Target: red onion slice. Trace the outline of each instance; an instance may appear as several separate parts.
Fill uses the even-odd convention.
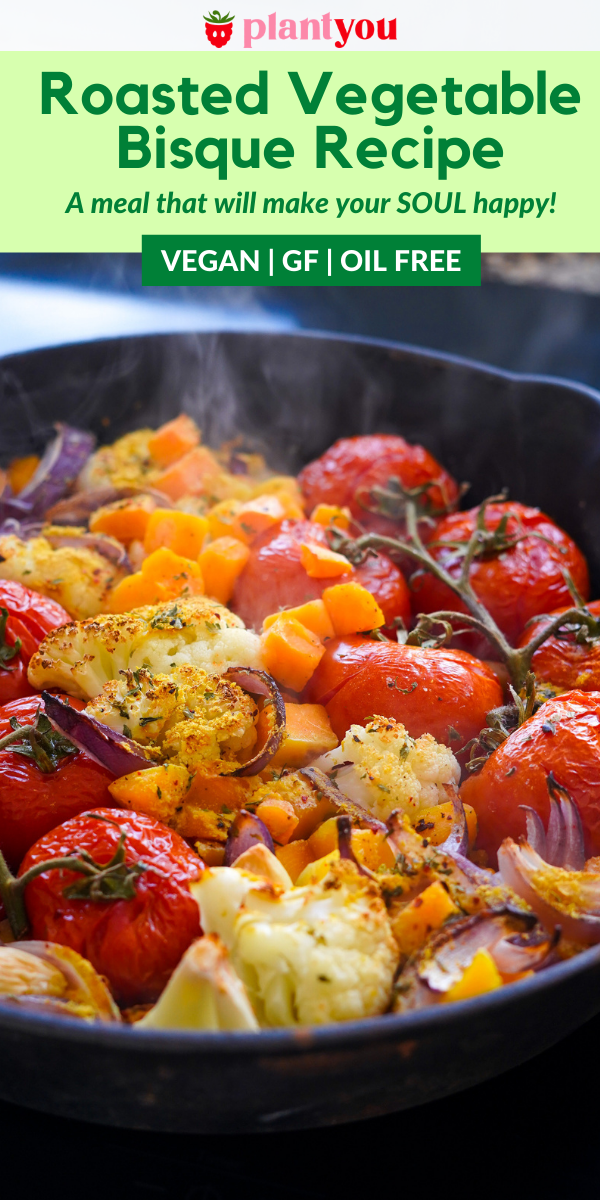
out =
[[[155,765],[140,753],[140,748],[137,743],[98,721],[84,711],[78,711],[48,692],[42,691],[42,698],[46,713],[52,725],[69,739],[79,749],[84,751],[118,778],[136,771],[148,769]]]
[[[274,854],[274,844],[270,833],[266,826],[259,818],[245,810],[241,810],[236,816],[230,829],[225,847],[225,866],[232,866],[243,853],[259,844],[264,845],[270,852]]]
[[[526,839],[528,844],[543,858],[548,861],[547,855],[546,834],[541,818],[535,809],[525,805],[518,806],[526,813]]]
[[[224,672],[222,677],[235,683],[250,695],[264,697],[272,704],[273,716],[273,727],[266,741],[253,757],[231,774],[238,777],[253,776],[264,770],[280,746],[285,732],[286,717],[285,704],[275,680],[266,672],[256,668],[230,668]]]
[[[439,851],[466,856],[468,849],[468,827],[463,803],[457,789],[453,789],[452,795],[453,813],[453,822],[451,830],[447,838],[438,847]]]
[[[59,501],[46,511],[46,520],[55,525],[82,525],[87,523],[91,514],[99,508],[117,501],[140,495],[147,495],[154,499],[159,507],[172,509],[174,505],[172,499],[156,489],[149,487],[124,486],[119,488],[108,485],[107,486],[85,491],[77,492]]]
[[[349,798],[331,782],[328,776],[317,767],[304,767],[295,772],[306,779],[316,791],[320,792],[329,799],[340,814],[345,814],[356,819],[362,827],[371,829],[376,832],[382,832],[387,835],[388,829],[386,825],[373,816],[359,804]]]
[[[47,448],[37,469],[29,482],[19,494],[18,502],[26,504],[34,515],[43,515],[48,507],[60,499],[74,483],[94,449],[95,439],[93,435],[59,422],[55,427],[57,435]]]
[[[125,548],[114,539],[107,535],[84,532],[77,534],[66,534],[48,532],[41,529],[42,534],[53,548],[68,547],[91,550],[96,552],[119,568],[131,572],[132,568]]]
[[[508,837],[502,844],[498,852],[498,861],[503,882],[526,901],[545,927],[550,930],[561,929],[566,938],[584,944],[595,944],[600,942],[600,876],[584,872],[571,873],[561,868],[550,866],[527,842],[520,846]],[[551,904],[546,893],[542,894],[538,887],[547,872],[556,887],[572,882],[577,889],[577,915],[573,913],[575,889],[571,888],[571,894],[565,904],[558,907]],[[577,880],[569,881],[568,874],[577,874]],[[548,887],[548,894],[555,894],[555,888]],[[564,871],[563,880],[556,874]]]
[[[340,859],[352,862],[358,870],[359,874],[371,878],[375,878],[374,873],[361,864],[353,851],[351,842],[352,828],[350,817],[345,814],[337,815],[336,819],[338,838],[338,844]]]

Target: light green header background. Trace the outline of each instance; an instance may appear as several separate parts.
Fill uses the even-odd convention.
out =
[[[0,55],[0,100],[3,176],[0,192],[0,252],[140,251],[142,234],[235,233],[481,234],[483,251],[599,252],[597,125],[600,114],[600,66],[598,52],[424,53],[249,53],[183,52],[5,52]],[[560,83],[574,84],[582,96],[577,115],[561,117],[547,105],[547,115],[494,115],[448,115],[440,88],[449,75],[466,88],[476,83],[500,84],[503,69],[535,91],[537,70],[547,72],[547,92]],[[186,75],[202,89],[212,83],[224,83],[234,94],[243,83],[257,82],[260,69],[268,71],[269,115],[244,116],[233,105],[227,116],[184,115],[176,88]],[[81,107],[81,91],[99,81],[114,93],[125,83],[172,84],[177,105],[171,115],[125,116],[115,105],[104,115],[90,115]],[[410,86],[428,82],[439,96],[433,115],[422,117],[406,109],[397,125],[379,126],[369,98],[374,88],[384,82]],[[436,168],[437,138],[461,137],[472,147],[480,138],[497,138],[505,154],[497,170],[482,170],[472,162],[438,181]],[[144,125],[150,132],[151,147],[157,124],[165,127],[167,167],[118,168],[118,125]],[[228,179],[195,163],[184,171],[169,167],[169,142],[188,137],[193,147],[205,137],[228,138]],[[51,116],[41,114],[41,71],[67,72],[74,82],[70,98],[79,114],[70,117],[55,105]],[[315,126],[342,125],[349,137],[344,151],[354,169],[343,169],[329,157],[327,169],[315,168]],[[418,139],[417,156],[422,161],[424,126],[433,126],[434,169],[399,170],[391,158],[391,146],[402,136]],[[263,198],[303,196],[329,199],[327,213],[262,215]],[[325,69],[334,72],[316,116],[305,116],[287,75],[297,70],[311,95]],[[449,214],[397,212],[401,192],[440,194],[439,207],[454,193]],[[93,197],[126,198],[127,202],[149,193],[148,213],[90,213]],[[262,149],[271,138],[288,137],[296,151],[290,169],[276,171],[265,164]],[[389,149],[383,168],[372,171],[357,164],[355,149],[361,139],[379,137]],[[157,214],[156,197],[171,191],[182,201],[205,194],[206,213]],[[346,116],[335,104],[337,89],[349,83],[362,85],[368,97],[363,115]],[[214,198],[233,197],[248,190],[256,191],[255,214],[216,215]],[[249,157],[251,137],[261,141],[261,169],[241,169],[231,166],[231,139],[241,137],[243,157]],[[339,219],[336,200],[390,198],[384,213],[351,213],[349,203]],[[473,214],[475,191],[492,200],[502,198],[502,213]],[[534,200],[533,211],[519,218],[519,208],[505,217],[506,200]],[[85,212],[64,212],[74,192],[80,193]],[[549,201],[538,218],[536,199]],[[458,190],[463,212],[454,212]]]

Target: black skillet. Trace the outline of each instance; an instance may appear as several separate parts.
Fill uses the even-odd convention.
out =
[[[37,351],[0,360],[1,462],[41,447],[56,419],[93,430],[106,441],[142,424],[155,425],[183,409],[199,420],[206,441],[215,445],[238,434],[265,452],[273,468],[293,472],[341,435],[391,430],[426,445],[457,478],[470,481],[469,504],[508,486],[511,497],[542,507],[574,537],[589,559],[594,596],[600,592],[600,395],[584,386],[554,379],[514,375],[454,357],[375,341],[314,336],[229,333],[122,338]],[[56,1114],[139,1129],[211,1133],[288,1130],[354,1120],[405,1108],[455,1092],[499,1073],[541,1052],[600,1010],[600,946],[525,981],[476,1000],[414,1014],[311,1029],[265,1031],[258,1034],[168,1034],[124,1028],[94,1027],[53,1017],[27,1016],[0,1005],[0,1098]]]

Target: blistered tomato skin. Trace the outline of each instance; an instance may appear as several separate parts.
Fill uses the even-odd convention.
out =
[[[29,695],[34,691],[27,679],[27,668],[30,657],[34,654],[42,640],[50,630],[70,622],[71,618],[59,604],[14,581],[0,580],[0,607],[5,608],[8,613],[5,635],[6,646],[14,646],[18,638],[21,643],[20,650],[0,668],[0,706]]]
[[[427,498],[432,511],[443,512],[457,503],[459,492],[456,482],[424,447],[408,443],[397,435],[381,434],[339,439],[321,457],[310,463],[301,471],[298,479],[309,513],[318,502],[349,507],[353,515],[366,529],[392,535],[398,531],[399,523],[370,512],[364,506],[364,500],[375,485],[385,486],[390,478],[399,478],[407,490],[434,483],[427,493]]]
[[[336,639],[330,643],[307,689],[306,699],[326,706],[333,729],[341,739],[351,724],[365,724],[376,715],[391,717],[405,725],[411,736],[418,737],[427,732],[456,752],[485,726],[487,712],[502,703],[502,690],[495,676],[482,662],[461,651],[435,650],[374,641],[359,636]]]
[[[108,791],[108,785],[115,777],[82,751],[71,757],[65,757],[55,772],[44,774],[33,761],[9,749],[0,752],[0,848],[12,869],[16,869],[30,846],[51,829],[79,813],[98,805],[112,805],[113,801]],[[17,700],[0,708],[0,738],[11,732],[10,719],[15,716],[21,724],[34,724],[38,710],[44,708],[40,695],[34,695]],[[77,708],[84,707],[81,701],[70,699],[70,703]]]
[[[293,607],[321,596],[325,588],[340,582],[339,578],[310,578],[301,562],[301,542],[309,540],[328,545],[324,528],[316,523],[288,520],[282,522],[274,532],[269,530],[253,543],[247,565],[238,580],[231,606],[249,627],[259,630],[265,617],[285,607]],[[391,624],[395,616],[401,616],[405,623],[411,621],[410,598],[407,584],[399,568],[384,554],[369,558],[351,574],[344,575],[344,583],[354,579],[372,593],[382,609],[387,622]]]
[[[600,643],[586,644],[577,642],[573,633],[553,637],[547,639],[533,655],[531,666],[538,680],[551,683],[563,689],[578,688],[583,691],[600,691]],[[536,636],[548,623],[547,619],[541,618],[526,629],[518,645],[524,646]],[[600,601],[594,601],[587,604],[587,608],[596,618],[600,618]],[[563,608],[547,615],[552,617],[568,609]]]
[[[547,778],[551,770],[558,784],[566,788],[579,810],[584,829],[587,857],[600,854],[600,693],[590,693],[574,690],[548,702],[494,751],[481,770],[463,783],[461,791],[463,801],[473,806],[477,813],[479,829],[477,847],[488,852],[490,864],[495,865],[497,851],[504,837],[517,839],[526,832],[525,814],[519,806],[527,805],[537,810],[546,828],[550,812]]]
[[[189,890],[189,882],[199,876],[203,864],[179,835],[156,821],[138,813],[96,808],[98,814],[116,821],[126,833],[125,852],[126,863],[143,862],[150,868],[136,877],[134,898],[103,901],[66,899],[63,889],[83,878],[70,871],[46,871],[26,887],[25,901],[33,938],[67,945],[90,960],[97,971],[106,977],[117,1002],[124,1006],[155,1001],[187,947],[200,935],[199,909]],[[120,828],[84,813],[53,830],[33,846],[22,863],[20,873],[45,860],[86,850],[97,863],[106,864],[112,859],[118,844]]]
[[[520,530],[536,534],[519,540],[517,544],[497,554],[476,559],[471,566],[470,581],[475,591],[511,644],[516,645],[529,619],[571,602],[564,572],[569,573],[584,599],[589,596],[589,579],[586,560],[571,538],[540,510],[513,501],[488,505],[486,512],[486,527],[491,530],[496,529],[505,514],[509,514],[507,538],[518,537]],[[413,613],[445,610],[466,611],[462,601],[443,583],[425,570],[415,573],[411,580]],[[474,531],[479,510],[474,508],[464,513],[453,513],[439,520],[434,536],[435,541],[466,543]],[[464,555],[456,548],[430,545],[431,552],[453,577],[459,577]],[[484,657],[492,657],[489,644],[482,639],[461,636],[460,645]]]

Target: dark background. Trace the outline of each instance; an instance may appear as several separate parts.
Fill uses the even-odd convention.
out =
[[[284,1135],[213,1137],[162,1135],[89,1126],[0,1105],[0,1174],[6,1195],[75,1194],[89,1200],[152,1200],[294,1200],[385,1195],[435,1196],[472,1195],[554,1199],[597,1195],[600,1190],[600,1154],[598,1088],[600,1077],[600,1021],[599,1017],[541,1057],[484,1085],[425,1107],[358,1125]],[[139,255],[0,255],[0,353],[97,336],[180,328],[298,328],[327,330],[408,342],[482,360],[513,370],[565,376],[600,388],[600,286],[576,265],[561,274],[551,262],[524,271],[514,255],[485,265],[482,289],[152,289],[141,290]]]

